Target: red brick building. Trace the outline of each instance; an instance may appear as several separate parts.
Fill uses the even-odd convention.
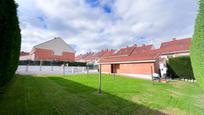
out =
[[[25,60],[42,61],[71,61],[71,62],[75,61],[75,53],[74,49],[71,48],[65,41],[58,37],[53,39],[52,39],[43,43],[37,45],[33,47],[30,53],[26,55],[22,55],[20,56],[20,60]]]
[[[115,73],[127,75],[134,75],[146,77],[145,75],[148,75],[152,73],[150,72],[155,72],[156,70],[156,60],[158,53],[157,55],[158,50],[153,50],[153,45],[145,45],[138,47],[134,45],[134,46],[123,48],[116,52],[115,53],[114,55],[110,57],[102,58],[101,59],[99,62],[101,65],[102,72],[107,73]]]
[[[159,65],[164,62],[162,61],[164,60],[168,60],[168,58],[179,56],[186,56],[190,54],[189,51],[191,43],[191,38],[180,39],[178,40],[174,38],[170,41],[161,43],[160,47],[156,49],[151,44],[149,45],[145,45],[139,46],[135,45],[128,47],[122,48],[118,50],[103,50],[97,53],[94,53],[83,55],[87,58],[80,58],[82,59],[80,60],[85,59],[85,61],[89,60],[97,60],[97,63],[101,65],[101,71],[104,73],[114,73],[136,77],[149,78],[147,79],[151,78],[151,74],[154,73],[159,73],[160,66]]]
[[[85,62],[90,64],[94,64],[98,63],[98,62],[101,58],[108,57],[112,56],[114,54],[115,50],[111,50],[105,49],[107,50],[102,50],[98,52],[89,52],[85,54],[81,54],[77,56],[76,56],[75,60],[78,62]]]

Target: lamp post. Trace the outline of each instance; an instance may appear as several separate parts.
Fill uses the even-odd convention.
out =
[[[154,84],[153,71],[152,65],[151,67],[151,75],[153,83]]]
[[[29,64],[30,64],[30,60],[28,60],[28,62],[26,66],[26,70],[24,71],[28,72]]]
[[[98,89],[99,93],[100,95],[102,93],[101,88],[101,63],[99,66],[99,91]]]
[[[51,71],[53,71],[53,59],[51,62]]]
[[[40,60],[40,71],[42,71],[42,60]]]
[[[69,64],[68,62],[66,65],[65,72],[66,75],[66,67],[68,72]]]
[[[87,77],[89,74],[89,66],[88,61],[86,65],[87,71]]]

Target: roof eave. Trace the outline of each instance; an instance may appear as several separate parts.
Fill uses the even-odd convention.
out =
[[[143,63],[152,62],[156,62],[156,60],[154,59],[150,60],[146,60],[134,61],[130,61],[116,62],[103,62],[99,63],[101,62],[98,63],[103,65],[106,64],[119,64],[132,63]]]
[[[164,55],[176,53],[187,53],[191,51],[189,50],[182,50],[184,51],[179,51],[169,52],[161,53],[161,55]]]

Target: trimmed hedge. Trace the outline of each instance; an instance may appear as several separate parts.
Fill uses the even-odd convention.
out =
[[[18,19],[17,14],[17,5],[16,5],[14,0],[0,0],[0,85],[3,85],[11,79],[14,75],[18,65],[19,56],[20,52],[21,41],[21,37]]]
[[[184,56],[182,57],[170,58],[167,65],[168,69],[168,74],[171,78],[188,79],[195,79],[194,76],[191,64],[191,61],[189,56]]]
[[[200,0],[199,14],[198,15],[196,21],[195,29],[194,33],[193,38],[191,49],[191,58],[193,70],[197,81],[203,90],[204,88],[204,0]]]
[[[41,64],[43,66],[51,66],[49,65],[57,66],[61,66],[63,64],[68,64],[70,66],[86,66],[86,63],[80,62],[72,62],[58,61],[40,61],[42,62],[38,61],[33,61],[28,60],[24,61],[19,61],[19,65],[40,65]]]

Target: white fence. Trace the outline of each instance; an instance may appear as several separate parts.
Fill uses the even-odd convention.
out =
[[[88,73],[86,72],[91,73],[96,73],[99,71],[95,70],[90,70],[85,68],[87,67],[77,67],[67,66],[69,67],[65,66],[64,67],[62,66],[18,66],[18,68],[16,72],[18,74],[27,74],[31,75],[35,74],[44,75],[62,75],[75,74],[79,74]]]

